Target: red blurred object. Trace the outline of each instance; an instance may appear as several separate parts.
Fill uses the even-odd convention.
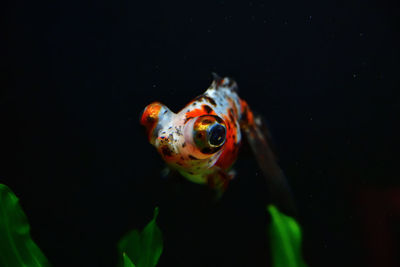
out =
[[[366,261],[370,267],[389,267],[400,266],[400,188],[381,189],[375,188],[364,188],[359,193],[357,201],[361,219],[361,232],[363,234],[366,252]]]

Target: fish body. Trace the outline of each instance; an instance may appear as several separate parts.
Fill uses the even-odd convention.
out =
[[[234,175],[229,171],[236,160],[242,139],[242,130],[254,123],[252,114],[246,102],[237,95],[237,83],[229,77],[221,78],[215,75],[210,87],[202,94],[190,102],[179,112],[175,113],[159,102],[152,103],[145,108],[141,117],[141,124],[146,127],[149,140],[156,148],[168,166],[176,170],[183,176],[194,183],[207,184],[219,191],[224,191]]]

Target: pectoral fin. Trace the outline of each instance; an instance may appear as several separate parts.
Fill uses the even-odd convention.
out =
[[[233,179],[234,175],[234,171],[232,171],[226,172],[216,166],[212,167],[216,169],[216,171],[212,173],[207,176],[207,183],[210,188],[214,190],[216,194],[216,198],[219,199],[221,198],[223,194],[226,190],[230,181]]]

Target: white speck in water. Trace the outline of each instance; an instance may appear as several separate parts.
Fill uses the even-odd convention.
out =
[[[153,84],[152,87],[155,88],[158,86],[155,84]]]
[[[357,78],[357,74],[355,72],[353,75],[353,78]]]
[[[311,117],[310,120],[311,121],[314,119]]]

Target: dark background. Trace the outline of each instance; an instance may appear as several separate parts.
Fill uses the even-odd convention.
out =
[[[206,202],[206,188],[183,181],[177,183],[159,177],[164,164],[148,142],[139,121],[140,112],[152,101],[162,101],[175,112],[208,87],[212,71],[236,78],[240,88],[240,94],[256,112],[264,115],[270,126],[279,159],[293,189],[304,234],[304,256],[310,266],[394,266],[399,260],[393,251],[400,248],[399,209],[387,210],[391,203],[388,196],[397,196],[398,177],[394,142],[398,139],[399,99],[394,93],[399,90],[399,4],[392,1],[183,1],[99,1],[73,1],[16,1],[2,2],[0,9],[3,28],[1,40],[0,141],[0,182],[7,184],[17,195],[30,221],[32,236],[54,266],[115,266],[117,259],[116,242],[130,229],[143,227],[151,218],[156,204],[161,208],[158,222],[164,234],[164,250],[159,266],[267,266],[269,259],[266,226],[269,219],[265,215],[265,193],[259,171],[249,150],[245,147],[236,165],[237,177],[219,203]],[[387,239],[375,242],[382,231],[388,235]]]

